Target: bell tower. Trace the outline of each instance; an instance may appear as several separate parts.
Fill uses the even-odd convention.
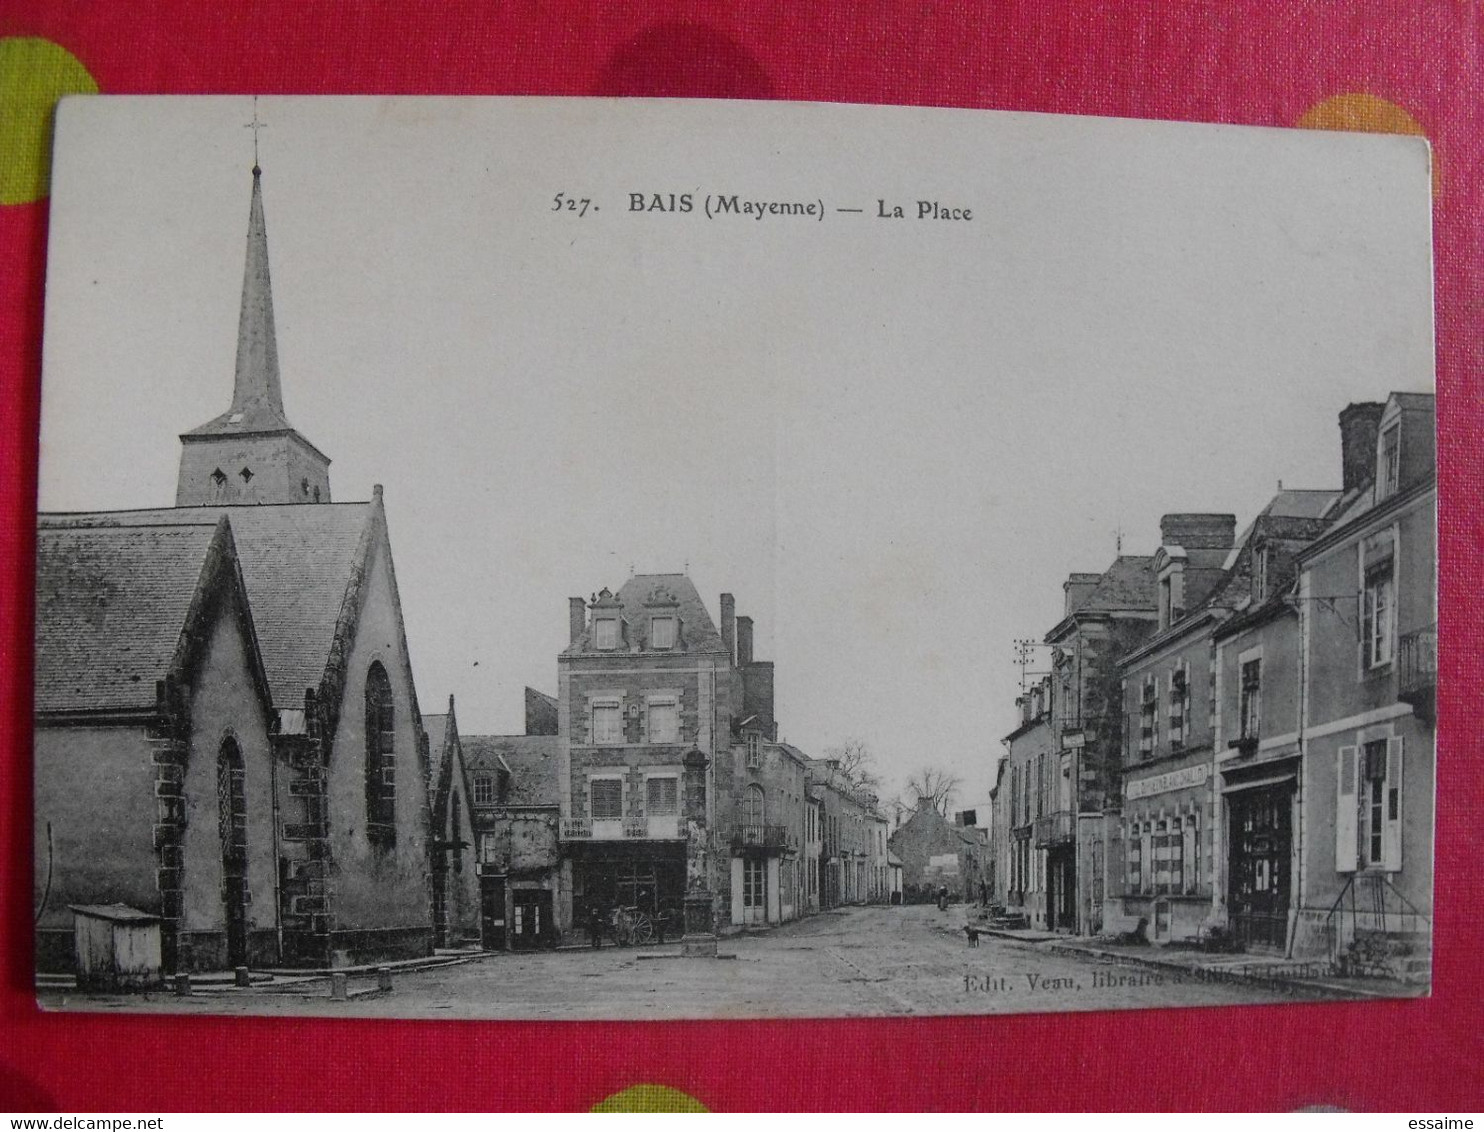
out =
[[[272,303],[260,167],[255,163],[252,169],[251,200],[236,357],[234,393],[230,408],[218,417],[180,436],[183,445],[175,506],[330,502],[329,459],[289,424],[283,408]]]

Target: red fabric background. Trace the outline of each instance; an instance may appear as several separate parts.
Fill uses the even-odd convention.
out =
[[[45,36],[77,56],[106,93],[381,93],[725,96],[941,105],[1287,126],[1331,95],[1365,92],[1401,106],[1431,138],[1441,170],[1435,196],[1443,636],[1434,997],[1418,1001],[988,1018],[770,1023],[556,1024],[157,1019],[39,1015],[30,990],[30,727],[31,579],[46,203],[0,206],[0,832],[1,982],[0,1107],[54,1110],[583,1108],[640,1081],[676,1086],[712,1108],[1285,1109],[1320,1103],[1373,1111],[1484,1108],[1479,861],[1484,858],[1477,710],[1484,672],[1480,593],[1484,534],[1481,380],[1481,18],[1476,0],[1165,4],[1144,0],[1008,0],[995,4],[882,2],[833,7],[775,0],[735,6],[627,0],[606,5],[457,2],[420,6],[261,0],[222,6],[178,0],[0,0],[0,36]]]

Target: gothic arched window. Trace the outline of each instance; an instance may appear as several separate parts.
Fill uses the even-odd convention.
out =
[[[366,797],[367,835],[372,844],[385,848],[392,846],[396,838],[395,813],[395,711],[390,680],[380,662],[374,662],[368,671],[365,685]]]

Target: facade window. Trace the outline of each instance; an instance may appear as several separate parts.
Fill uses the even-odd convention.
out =
[[[1239,711],[1239,734],[1241,739],[1256,739],[1260,736],[1261,714],[1261,657],[1241,663],[1241,677]]]
[[[674,816],[678,814],[678,778],[673,776],[650,777],[646,783],[646,810],[649,816]]]
[[[593,701],[591,708],[592,726],[592,741],[596,744],[619,744],[623,742],[623,732],[620,703],[617,699]]]
[[[1170,699],[1169,714],[1170,739],[1173,746],[1183,746],[1187,739],[1187,723],[1189,703],[1188,671],[1183,666],[1170,673]]]
[[[1046,814],[1046,790],[1045,753],[1040,753],[1037,758],[1036,811],[1037,818]]]
[[[1398,490],[1400,475],[1400,425],[1393,425],[1383,433],[1381,445],[1382,467],[1381,476],[1386,494],[1392,494]]]
[[[619,642],[618,619],[614,617],[599,617],[594,619],[594,647],[601,650],[612,650],[617,648]]]
[[[743,878],[743,906],[750,909],[760,909],[764,906],[766,895],[766,886],[765,877],[766,861],[756,858],[749,858],[744,861]]]
[[[1142,846],[1139,823],[1133,823],[1128,829],[1127,852],[1127,891],[1133,895],[1142,891],[1142,872],[1143,864],[1141,850]]]
[[[1362,597],[1362,663],[1365,670],[1389,664],[1394,656],[1394,576],[1393,561],[1389,559],[1366,568],[1364,579],[1364,591]]]
[[[747,825],[764,825],[766,813],[764,792],[761,786],[754,784],[748,787],[746,794],[745,812]]]
[[[623,817],[622,804],[622,779],[615,778],[595,778],[590,780],[589,787],[591,802],[591,817],[593,821],[619,820]]]
[[[679,742],[679,728],[678,705],[674,698],[650,700],[648,707],[648,738],[650,743],[661,743],[671,744]]]
[[[1140,710],[1140,744],[1139,749],[1141,758],[1146,760],[1153,757],[1157,739],[1158,709],[1158,682],[1152,675],[1144,680]]]
[[[650,639],[651,647],[658,650],[668,650],[674,648],[676,637],[676,619],[672,616],[657,616],[652,618]]]
[[[496,862],[498,854],[498,835],[491,832],[484,832],[479,835],[479,863],[487,864]]]
[[[365,759],[366,817],[368,838],[377,846],[387,848],[395,843],[395,710],[390,682],[384,667],[375,661],[368,671],[365,686]]]
[[[746,735],[746,764],[748,769],[761,769],[761,736],[754,731]]]
[[[1387,740],[1381,739],[1364,744],[1363,748],[1362,843],[1362,858],[1365,865],[1381,865],[1384,859],[1383,843],[1386,818],[1386,770]]]
[[[475,777],[473,784],[474,805],[487,805],[494,804],[495,798],[494,781],[488,776],[483,775]]]
[[[1337,751],[1336,867],[1341,873],[1370,868],[1397,871],[1402,868],[1401,805],[1403,740],[1396,736],[1383,736],[1355,746],[1342,747]]]

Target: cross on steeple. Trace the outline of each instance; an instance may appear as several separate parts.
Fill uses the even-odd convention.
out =
[[[244,128],[249,128],[253,130],[254,161],[253,170],[254,175],[260,173],[258,157],[258,131],[262,128],[266,128],[267,124],[258,119],[257,110],[257,95],[253,99],[253,117],[249,123],[244,124]]]

